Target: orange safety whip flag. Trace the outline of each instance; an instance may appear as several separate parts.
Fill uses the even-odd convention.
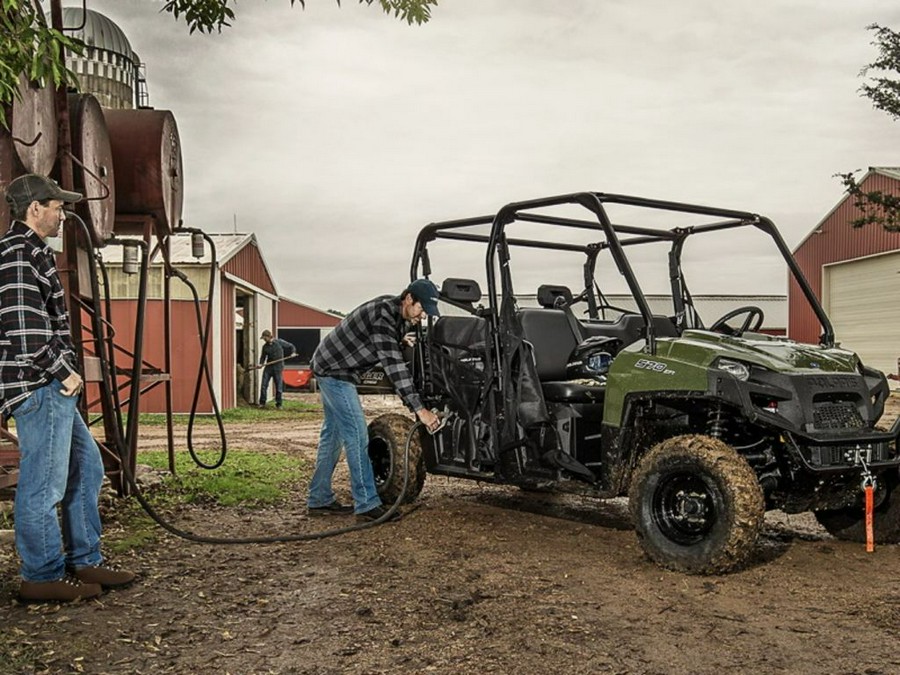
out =
[[[865,502],[865,517],[866,539],[866,551],[870,553],[874,551],[874,512],[874,479],[868,479],[864,482]]]

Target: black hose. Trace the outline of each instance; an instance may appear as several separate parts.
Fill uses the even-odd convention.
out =
[[[199,535],[177,528],[160,516],[144,497],[131,472],[126,468],[125,475],[133,490],[133,494],[148,515],[165,530],[181,538],[197,543],[223,545],[284,543],[324,539],[348,533],[372,528],[389,520],[398,509],[405,496],[409,480],[409,451],[415,433],[422,424],[418,420],[411,429],[407,437],[404,450],[403,483],[398,497],[385,513],[377,519],[372,521],[315,533],[264,537],[224,538]]]
[[[143,495],[127,463],[119,457],[122,471],[136,498],[145,511],[160,527],[174,535],[191,542],[222,545],[284,543],[317,540],[372,528],[389,520],[397,510],[405,495],[409,480],[409,451],[413,437],[422,423],[417,421],[411,429],[407,437],[404,450],[403,483],[398,497],[385,513],[377,519],[372,521],[310,534],[263,537],[225,538],[199,535],[177,528],[160,516]],[[206,358],[206,350],[211,324],[212,308],[207,309],[207,328],[203,331],[199,307],[199,297],[196,289],[184,275],[177,275],[190,287],[194,295],[198,322],[202,331],[201,369],[199,373],[191,413],[190,424],[192,425],[195,414],[203,374],[206,374],[208,382],[211,388],[211,379]],[[224,462],[226,451],[226,442],[224,428],[214,393],[210,388],[211,395],[223,443],[220,459],[215,465],[204,465],[195,454],[191,446],[191,426],[189,426],[188,442],[191,455],[199,467],[207,469],[218,468]],[[95,255],[91,233],[82,219],[76,216],[85,233],[90,256]],[[213,241],[204,233],[203,235],[214,249]],[[210,293],[210,303],[212,299],[212,279]],[[94,337],[102,342],[101,336]],[[131,415],[138,411],[129,411]],[[210,268],[214,270],[214,263]]]
[[[180,227],[173,231],[200,234],[209,243],[211,252],[208,304],[205,327],[201,316],[199,295],[193,283],[181,272],[172,268],[166,271],[178,278],[190,288],[193,296],[198,329],[201,344],[200,355],[200,363],[189,416],[187,435],[187,445],[190,456],[198,467],[205,469],[217,469],[224,463],[227,453],[227,440],[221,414],[212,384],[212,380],[207,359],[207,350],[212,327],[213,310],[212,306],[216,272],[217,252],[214,241],[205,233],[198,229]],[[219,457],[213,464],[208,464],[201,460],[193,446],[193,431],[200,392],[204,375],[205,375],[215,417],[218,425],[221,444]]]

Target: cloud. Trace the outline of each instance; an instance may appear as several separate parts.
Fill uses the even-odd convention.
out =
[[[235,25],[218,36],[194,35],[148,0],[93,0],[89,5],[121,25],[147,66],[152,104],[174,111],[185,156],[186,222],[213,231],[255,231],[280,292],[312,304],[346,310],[376,294],[398,290],[406,283],[415,235],[428,222],[490,213],[510,201],[582,190],[618,192],[754,211],[773,217],[790,245],[797,244],[842,195],[834,173],[874,165],[895,165],[899,127],[857,95],[859,67],[874,57],[866,24],[900,25],[897,3],[878,0],[851,3],[791,2],[723,3],[710,0],[677,4],[655,0],[549,3],[543,1],[459,0],[439,4],[429,25],[411,28],[371,7],[312,0],[303,11],[284,0],[238,4]],[[760,256],[735,269],[747,293],[785,291],[776,257]],[[470,265],[484,256],[460,253],[453,260]],[[543,272],[525,269],[518,273],[529,284]],[[760,282],[759,266],[775,270]]]

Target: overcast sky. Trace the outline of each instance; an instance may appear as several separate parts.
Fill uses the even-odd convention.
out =
[[[190,35],[185,24],[159,12],[161,0],[88,0],[88,7],[106,14],[124,30],[146,67],[152,106],[173,111],[179,128],[185,165],[185,224],[213,232],[254,232],[280,294],[317,306],[345,311],[378,294],[399,291],[407,282],[416,232],[428,222],[492,213],[507,202],[585,190],[615,192],[758,212],[774,219],[793,248],[841,198],[842,189],[834,174],[869,166],[900,166],[900,127],[858,95],[860,67],[876,58],[868,23],[900,28],[900,5],[894,0],[757,0],[753,3],[711,0],[442,0],[428,25],[413,27],[353,1],[307,0],[306,11],[286,0],[245,0],[236,5],[237,21],[220,35]],[[720,282],[721,265],[710,265],[708,277],[693,283],[694,292],[784,293],[786,276],[775,257],[749,249],[746,265],[728,266],[739,281]],[[554,281],[554,271],[527,269],[518,276],[526,284]]]

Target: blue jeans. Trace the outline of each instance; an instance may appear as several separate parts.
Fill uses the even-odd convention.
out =
[[[311,509],[326,506],[336,501],[332,486],[332,476],[343,445],[348,464],[355,513],[362,513],[382,505],[376,490],[372,465],[368,455],[368,430],[355,384],[333,378],[316,377],[324,408],[324,419],[321,431],[315,470],[309,486],[308,505]]]
[[[270,380],[274,380],[275,384],[275,401],[277,407],[281,407],[283,400],[283,370],[267,367],[263,369],[261,390],[259,402],[260,406],[265,405],[269,386]]]
[[[20,573],[23,579],[34,582],[51,581],[63,578],[67,566],[77,568],[100,565],[103,559],[100,550],[101,527],[98,502],[104,471],[99,449],[77,409],[77,397],[62,396],[60,382],[54,381],[34,392],[11,413],[15,419],[20,453],[19,475],[15,498],[15,524],[16,544],[21,562]],[[57,504],[61,504],[62,528],[57,513]]]

